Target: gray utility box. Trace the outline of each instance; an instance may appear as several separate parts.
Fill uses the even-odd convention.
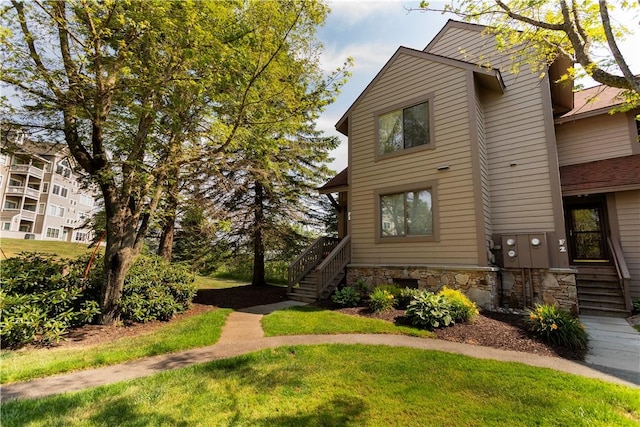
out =
[[[505,234],[501,236],[501,244],[503,263],[504,268],[549,268],[549,254],[546,235],[545,231],[535,233],[523,233]]]

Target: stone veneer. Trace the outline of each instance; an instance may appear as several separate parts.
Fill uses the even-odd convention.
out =
[[[530,306],[534,303],[542,303],[556,305],[565,310],[577,313],[578,307],[577,291],[574,271],[569,269],[563,270],[533,269],[528,270],[524,269],[524,282],[527,286],[527,297],[526,305]],[[503,296],[502,307],[520,308],[524,307],[523,277],[522,270],[518,269],[509,270],[505,269],[502,273],[502,292]],[[533,301],[530,300],[533,295]]]
[[[347,284],[352,285],[361,279],[371,289],[384,284],[393,284],[395,280],[415,279],[419,288],[437,292],[443,287],[460,290],[464,293],[480,307],[486,309],[494,309],[498,307],[525,308],[525,297],[523,293],[523,279],[521,270],[502,270],[492,267],[485,268],[481,267],[473,268],[406,266],[369,266],[352,265],[347,267]],[[529,277],[529,270],[525,270],[524,280],[527,285],[526,305],[531,306],[535,303],[545,303],[558,306],[563,309],[577,312],[577,292],[574,270],[532,269]]]
[[[347,266],[347,284],[352,285],[360,279],[364,280],[365,284],[371,289],[379,285],[394,283],[394,279],[417,279],[418,289],[424,289],[436,292],[445,286],[452,289],[458,289],[464,293],[480,307],[490,309],[497,307],[499,299],[498,288],[498,268],[473,268],[469,269],[450,267],[429,267],[409,266],[405,267],[395,266]]]

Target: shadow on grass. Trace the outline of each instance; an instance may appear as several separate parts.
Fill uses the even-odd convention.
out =
[[[306,413],[291,415],[280,415],[267,417],[261,420],[257,420],[253,425],[262,426],[306,426],[310,425],[333,426],[342,426],[350,424],[364,424],[363,414],[368,407],[363,400],[357,397],[351,396],[339,396],[317,408],[311,413]]]

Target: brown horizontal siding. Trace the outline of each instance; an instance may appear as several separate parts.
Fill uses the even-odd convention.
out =
[[[473,193],[470,161],[468,119],[464,103],[466,99],[465,72],[447,65],[433,63],[408,55],[400,55],[352,110],[350,135],[351,153],[351,209],[352,263],[443,264],[476,264]],[[385,188],[429,181],[437,181],[438,196],[436,202],[439,218],[439,242],[374,242],[377,229],[375,210],[375,192]],[[400,105],[408,99],[418,99],[433,93],[434,111],[435,149],[414,152],[408,155],[375,159],[376,142],[375,127],[375,115],[391,106]],[[437,171],[437,167],[445,164],[449,165],[449,171]]]
[[[633,297],[640,297],[640,190],[619,192],[615,196],[619,230],[622,249],[631,277],[631,293]]]
[[[563,123],[555,126],[559,165],[562,166],[601,160],[614,157],[632,155],[632,143],[638,143],[634,141],[635,135],[630,135],[629,117],[625,114],[619,113],[612,115],[608,114],[581,119],[574,122]]]

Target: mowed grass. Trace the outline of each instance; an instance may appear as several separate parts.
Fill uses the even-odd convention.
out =
[[[9,258],[16,256],[22,252],[37,252],[51,254],[55,255],[60,258],[75,258],[84,254],[91,253],[94,248],[88,248],[88,244],[67,242],[40,240],[12,239],[3,238],[0,241],[0,247],[5,256]],[[5,259],[5,257],[1,255],[0,260]]]
[[[0,383],[8,383],[22,381],[50,375],[120,363],[139,358],[175,352],[215,344],[220,337],[222,327],[231,309],[219,309],[173,321],[150,333],[90,346],[78,346],[63,348],[47,348],[10,351],[6,350],[0,351],[2,366],[0,373]]]
[[[309,306],[301,306],[277,311],[263,317],[262,324],[266,336],[321,334],[339,334],[352,333],[375,334],[398,334],[422,337],[434,337],[433,332],[405,326],[398,326],[384,320],[357,317]]]
[[[229,279],[222,279],[210,276],[195,275],[195,283],[198,287],[198,289],[223,289],[236,287],[240,286],[244,286],[248,284],[248,282]]]
[[[154,376],[45,399],[5,402],[2,409],[3,426],[149,425],[240,426],[506,426],[631,426],[640,423],[640,393],[635,389],[519,364],[481,360],[438,352],[380,346],[348,345],[321,345],[317,346],[292,346],[265,350],[234,358],[161,373]]]

